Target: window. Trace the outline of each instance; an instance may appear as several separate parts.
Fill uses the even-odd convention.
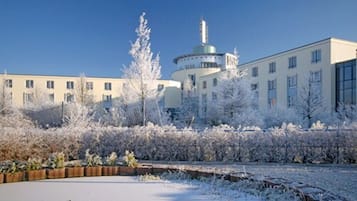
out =
[[[122,90],[124,91],[128,89],[129,87],[128,83],[123,83],[122,86]]]
[[[6,88],[12,88],[12,79],[7,79],[6,78],[5,83]]]
[[[277,101],[277,81],[276,79],[274,80],[269,80],[268,83],[268,105],[270,108],[275,106]]]
[[[257,77],[258,75],[258,67],[254,67],[253,69],[252,67],[252,77]]]
[[[26,88],[34,88],[34,81],[32,80],[26,80]]]
[[[213,81],[213,86],[217,86],[218,82],[217,78],[214,78]]]
[[[215,62],[201,62],[201,68],[205,68],[218,67],[218,64]]]
[[[291,56],[293,57],[289,57],[288,61],[289,63],[288,68],[295,68],[297,65],[297,57],[295,56]]]
[[[23,101],[24,105],[28,104],[33,103],[34,97],[33,93],[24,93],[23,96]]]
[[[111,82],[105,82],[104,85],[104,89],[107,90],[111,90],[112,88]]]
[[[64,96],[64,101],[68,103],[74,102],[74,95],[70,93],[66,93]]]
[[[112,100],[112,95],[103,95],[103,101],[106,102],[111,102]]]
[[[47,88],[50,89],[54,89],[54,81],[47,81]]]
[[[162,84],[158,84],[157,90],[160,92],[161,91],[164,89],[164,85]]]
[[[293,76],[289,76],[287,79],[287,103],[288,107],[292,107],[296,105],[297,97],[297,75]]]
[[[207,94],[202,94],[202,110],[203,116],[206,116],[207,110]]]
[[[217,93],[216,92],[212,92],[212,101],[216,101],[217,99]]]
[[[337,108],[338,104],[342,103],[346,105],[356,105],[357,103],[356,96],[356,84],[357,86],[356,79],[356,60],[351,60],[349,61],[348,61],[336,64],[336,106]]]
[[[72,81],[67,81],[66,84],[66,88],[69,89],[74,89],[74,82]]]
[[[49,96],[49,101],[52,103],[54,103],[54,93],[50,93]]]
[[[276,62],[273,62],[269,63],[269,73],[275,73],[276,71]]]
[[[204,81],[203,82],[202,88],[205,89],[207,88],[207,83],[208,82]]]
[[[310,82],[313,83],[317,83],[321,82],[321,71],[317,71],[315,72],[311,72]]]
[[[258,89],[258,84],[256,82],[255,84],[251,84],[251,90],[253,91]]]
[[[311,58],[311,62],[313,63],[317,63],[321,61],[321,49],[317,49],[317,50],[312,51]]]
[[[86,82],[86,89],[89,90],[93,90],[93,82]]]
[[[251,84],[251,89],[253,92],[253,99],[254,97],[253,102],[253,108],[254,106],[257,110],[258,109],[259,101],[259,88],[258,83],[253,83],[255,84]]]
[[[194,85],[195,87],[196,82],[196,78],[195,74],[189,74],[188,76],[191,81],[193,87]]]
[[[318,100],[321,98],[322,92],[322,72],[320,69],[319,71],[311,72],[310,71],[309,87],[312,87],[308,90],[312,92],[315,99]]]

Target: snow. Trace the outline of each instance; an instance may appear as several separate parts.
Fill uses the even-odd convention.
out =
[[[37,181],[29,182],[13,183],[1,185],[0,192],[0,200],[5,201],[45,201],[49,200],[54,201],[102,201],[119,200],[140,201],[144,200],[148,201],[167,200],[190,200],[194,201],[205,200],[224,200],[226,196],[214,195],[204,191],[208,185],[198,181],[191,183],[165,180],[141,181],[136,177],[113,176],[111,177],[88,177]],[[232,200],[256,201],[261,199],[257,197],[242,193],[237,192],[233,195],[238,198]]]
[[[211,162],[161,162],[153,162],[151,163],[166,165],[171,164],[179,168],[186,168],[194,166],[195,168],[221,170],[225,172],[243,172],[252,173],[257,180],[262,180],[265,178],[281,178],[289,180],[299,185],[304,184],[301,186],[309,185],[321,188],[348,199],[349,200],[357,200],[357,193],[356,189],[357,185],[357,165],[347,165],[325,164],[318,165],[298,164],[289,164],[267,163],[233,163]]]

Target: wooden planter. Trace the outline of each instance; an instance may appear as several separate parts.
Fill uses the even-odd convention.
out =
[[[198,171],[196,170],[186,170],[186,172],[189,176],[190,175],[191,178],[196,179],[200,176],[198,176]]]
[[[102,169],[102,175],[105,176],[115,176],[119,174],[119,167],[117,166],[103,166]]]
[[[118,173],[122,176],[135,176],[136,174],[136,168],[124,166],[120,166],[120,173]]]
[[[65,170],[65,174],[66,178],[79,177],[83,177],[84,175],[84,167],[67,167]]]
[[[84,171],[84,175],[87,176],[102,176],[102,166],[97,166],[95,167],[85,167]]]
[[[207,172],[202,170],[198,170],[200,171],[197,171],[197,176],[200,177],[207,177],[205,178],[210,177],[211,177],[215,174],[212,172],[207,171]]]
[[[46,179],[46,171],[45,169],[41,169],[39,170],[28,170],[26,173],[26,179],[29,181],[41,180]]]
[[[47,174],[47,178],[50,179],[66,178],[65,177],[65,168],[61,168],[59,169],[48,169],[46,170]]]
[[[14,173],[8,173],[4,174],[4,182],[7,183],[18,182],[23,181],[25,177],[25,173],[23,172],[18,172]]]
[[[166,167],[153,167],[152,169],[152,173],[155,174],[155,175],[164,173],[169,171],[170,170]]]
[[[140,166],[136,168],[136,173],[137,175],[141,175],[152,174],[153,173],[153,169],[152,166]]]
[[[0,184],[4,183],[4,174],[0,173]]]

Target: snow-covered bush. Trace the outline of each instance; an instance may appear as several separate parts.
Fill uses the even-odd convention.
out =
[[[65,154],[62,152],[56,152],[51,154],[48,160],[48,167],[53,168],[51,169],[60,168],[64,168]]]
[[[123,156],[124,165],[128,166],[129,167],[133,167],[133,168],[138,166],[138,163],[135,157],[135,156],[134,152],[126,150],[125,153],[124,158]]]
[[[113,166],[116,164],[117,156],[118,155],[114,152],[113,151],[110,155],[105,158],[106,165]]]
[[[214,99],[210,100],[210,107],[207,108],[207,120],[211,125],[224,124],[228,124],[235,127],[244,126],[262,126],[263,122],[254,104],[256,102],[255,98],[254,93],[251,89],[250,84],[246,77],[246,72],[237,70],[227,70],[221,74],[219,81],[216,87],[213,88],[213,93],[216,95]]]
[[[48,153],[59,152],[63,151],[66,156],[66,160],[85,159],[85,150],[89,149],[101,156],[107,156],[114,152],[123,154],[127,150],[132,150],[135,154],[136,158],[140,160],[191,161],[236,161],[247,162],[251,161],[264,162],[291,162],[314,163],[357,163],[357,131],[351,127],[343,127],[333,130],[303,130],[298,126],[291,124],[284,124],[273,129],[265,130],[240,128],[238,129],[225,125],[199,131],[190,128],[178,129],[172,126],[160,126],[149,124],[145,127],[137,126],[132,128],[114,127],[99,127],[81,130],[64,128],[50,129],[45,130],[37,128],[28,129],[14,128],[0,128],[0,160],[11,160],[15,159],[26,160],[31,157],[47,158]]]
[[[99,166],[102,165],[102,159],[99,155],[95,154],[90,154],[89,149],[87,149],[85,155],[85,159],[87,167]]]
[[[262,113],[262,115],[264,118],[265,128],[269,128],[280,127],[284,122],[288,123],[292,123],[297,125],[301,125],[302,123],[301,119],[297,113],[295,109],[289,109],[291,108],[285,109],[283,109],[278,107],[274,107],[272,108],[267,110]]]

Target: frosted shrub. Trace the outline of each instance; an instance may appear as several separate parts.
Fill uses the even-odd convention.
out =
[[[123,157],[124,165],[128,166],[129,167],[137,167],[138,165],[138,163],[135,157],[135,156],[134,152],[129,152],[127,149],[125,152],[125,156]]]
[[[344,127],[334,130],[303,130],[298,126],[291,124],[284,124],[279,127],[267,130],[251,129],[246,130],[242,128],[235,129],[229,126],[224,125],[201,131],[197,131],[190,128],[179,130],[172,126],[161,127],[150,123],[146,128],[138,126],[130,128],[106,127],[100,127],[83,130],[78,134],[72,133],[78,131],[66,128],[50,129],[44,130],[36,128],[28,129],[0,127],[0,160],[26,160],[30,157],[47,158],[49,153],[63,152],[68,160],[84,159],[86,148],[102,156],[109,156],[112,152],[123,153],[127,150],[135,151],[135,158],[143,160],[190,161],[234,161],[247,162],[251,161],[272,162],[294,162],[294,158],[303,163],[317,162],[322,163],[356,163],[357,157],[357,131],[351,127]]]
[[[29,158],[27,161],[27,170],[38,170],[42,168],[42,159],[40,158]]]
[[[109,157],[108,155],[106,158],[106,164],[110,166],[114,166],[116,163],[117,158],[117,154],[114,152],[112,152]]]
[[[325,124],[321,122],[318,120],[317,122],[313,123],[310,129],[313,130],[322,130],[326,128]]]
[[[89,153],[89,149],[86,150],[85,158],[87,165],[87,167],[99,166],[102,165],[102,161],[100,156],[96,154],[91,154]]]
[[[53,169],[58,168],[64,168],[65,154],[62,152],[56,152],[51,154],[48,160],[48,166]]]

